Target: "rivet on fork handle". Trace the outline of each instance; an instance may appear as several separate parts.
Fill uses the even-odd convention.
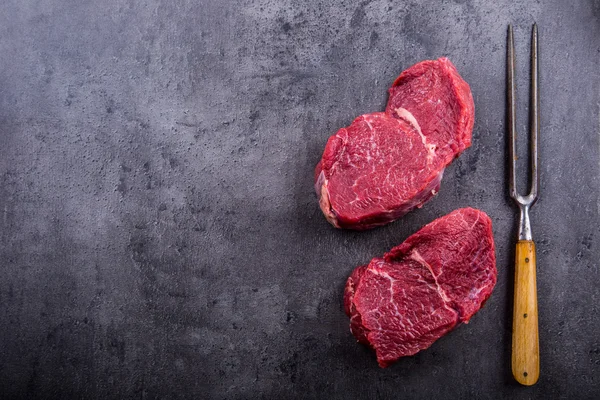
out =
[[[507,64],[507,87],[508,125],[510,141],[509,152],[510,164],[509,162],[510,173],[509,188],[510,194],[519,207],[520,212],[518,241],[516,246],[512,349],[512,372],[515,379],[520,383],[528,386],[536,383],[540,373],[538,318],[536,278],[536,258],[535,245],[533,241],[529,216],[529,211],[537,199],[539,182],[538,165],[538,140],[540,120],[539,111],[539,89],[538,82],[539,78],[537,24],[532,27],[531,50],[530,128],[531,158],[530,172],[532,176],[530,191],[527,196],[519,195],[516,188],[516,162],[517,158],[516,143],[516,109],[515,104],[516,98],[514,41],[512,25],[508,29]]]

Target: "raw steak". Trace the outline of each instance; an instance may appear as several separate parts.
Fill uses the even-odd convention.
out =
[[[474,121],[474,105],[469,85],[463,80],[454,66],[448,59],[443,57],[437,60],[431,60],[423,61],[402,72],[389,90],[389,97],[386,112],[398,118],[414,119],[420,127],[425,141],[435,150],[436,156],[440,157],[445,163],[449,163],[464,150],[471,145],[471,137]]]
[[[375,349],[380,367],[386,367],[401,357],[412,355],[429,347],[432,343],[462,322],[466,323],[483,305],[490,295],[496,283],[496,262],[491,220],[484,212],[469,207],[455,211],[430,223],[381,258],[375,258],[367,265],[356,268],[347,280],[344,296],[345,311],[350,318],[350,330],[359,341]]]
[[[437,193],[446,166],[466,148],[470,146],[474,117],[474,105],[469,87],[447,58],[432,61],[422,61],[402,73],[389,91],[390,95],[386,112],[366,114],[355,119],[350,126],[343,128],[329,138],[322,157],[315,170],[315,189],[319,197],[320,206],[328,221],[337,228],[367,229],[389,223],[424,203]]]

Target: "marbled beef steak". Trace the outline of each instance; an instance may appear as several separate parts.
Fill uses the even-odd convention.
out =
[[[350,329],[358,341],[374,348],[380,367],[386,367],[401,357],[412,355],[428,347],[435,341],[461,323],[466,323],[479,310],[490,295],[496,283],[496,272],[495,252],[491,220],[484,212],[469,207],[455,211],[430,223],[379,259],[374,257],[368,265],[357,267],[347,280],[344,296],[344,308],[350,319]]]
[[[456,69],[447,58],[430,61],[423,61],[402,72],[389,90],[390,96],[385,113],[375,113],[363,115],[355,119],[350,126],[341,129],[328,140],[321,160],[315,169],[315,189],[319,197],[320,206],[328,221],[336,227],[354,229],[367,229],[389,223],[424,203],[437,193],[446,166],[465,149],[470,146],[474,117],[474,106],[469,86],[459,75]]]

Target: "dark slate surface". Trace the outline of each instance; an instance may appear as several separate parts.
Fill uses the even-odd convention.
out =
[[[304,6],[292,1],[173,1],[5,0],[0,7],[0,392],[2,398],[386,399],[391,398],[600,398],[599,219],[600,1],[457,1],[453,2],[323,1]],[[360,114],[384,109],[387,88],[401,70],[420,60],[448,55],[472,87],[477,111],[473,146],[447,170],[440,194],[425,207],[384,228],[362,233],[338,231],[329,226],[321,215],[313,191],[313,170],[328,136]],[[344,281],[353,268],[397,244],[427,222],[461,206],[479,207],[493,217],[500,277],[494,293],[482,312],[425,351],[382,371],[370,351],[354,342],[341,303]],[[516,213],[505,193],[504,69],[506,24],[515,23],[517,41],[521,134],[525,133],[529,29],[533,20],[540,24],[542,117],[541,197],[531,216],[538,247],[542,375],[536,387],[521,388],[512,381],[509,365],[512,263]]]

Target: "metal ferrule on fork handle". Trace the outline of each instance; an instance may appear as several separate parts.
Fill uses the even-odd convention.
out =
[[[520,216],[519,220],[518,241],[533,241],[532,236],[531,225],[530,221],[529,214],[530,205],[520,205]]]

